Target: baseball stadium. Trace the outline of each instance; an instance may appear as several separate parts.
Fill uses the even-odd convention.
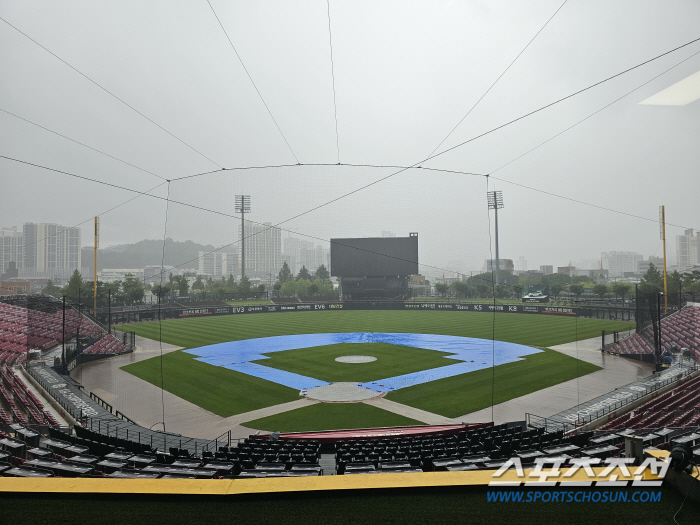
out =
[[[307,2],[297,5],[214,2],[197,3],[8,3],[0,9],[9,83],[3,92],[2,224],[25,221],[23,227],[0,227],[0,523],[197,523],[209,520],[266,523],[694,523],[700,515],[700,235],[693,233],[693,190],[669,177],[667,188],[656,188],[631,174],[666,162],[691,180],[697,165],[697,100],[675,105],[654,99],[699,65],[694,6],[675,5],[657,20],[662,4],[645,0],[631,29],[640,47],[626,53],[610,31],[592,64],[581,54],[581,77],[558,54],[609,16],[621,26],[628,12],[620,7],[553,2],[434,4]],[[531,268],[517,250],[536,261],[570,261]],[[636,32],[663,26],[649,43]],[[673,126],[684,131],[684,140],[659,133]],[[482,71],[487,79],[459,89]],[[606,248],[599,259],[581,259]]]

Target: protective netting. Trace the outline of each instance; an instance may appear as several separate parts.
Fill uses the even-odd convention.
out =
[[[401,24],[372,24],[384,19],[351,4],[314,11],[284,5],[272,16],[253,7],[212,3],[183,5],[164,20],[156,7],[136,17],[127,9],[106,17],[99,6],[90,7],[91,24],[82,24],[83,8],[62,6],[39,21],[22,2],[7,10],[12,23],[0,37],[22,59],[5,62],[7,110],[2,108],[3,164],[14,171],[3,180],[3,207],[18,225],[2,223],[3,295],[0,299],[0,408],[9,420],[45,425],[51,421],[28,393],[44,386],[69,422],[144,446],[189,446],[166,432],[194,438],[245,437],[256,431],[317,430],[430,423],[523,421],[529,412],[548,417],[592,400],[653,370],[618,356],[644,355],[652,365],[693,366],[700,350],[697,310],[691,303],[700,281],[691,251],[668,256],[679,268],[665,297],[631,285],[641,280],[658,289],[661,252],[655,229],[657,171],[645,160],[650,151],[689,179],[667,180],[670,188],[686,188],[697,163],[677,161],[689,132],[641,106],[643,87],[695,57],[689,37],[652,49],[634,48],[634,57],[605,53],[611,64],[569,68],[582,40],[552,57],[520,63],[555,47],[535,40],[568,33],[543,31],[555,13],[526,6],[508,9],[508,18],[528,20],[527,29],[503,23],[500,9],[489,27],[467,3],[446,11],[420,6],[406,7]],[[342,383],[381,394],[348,407],[304,397],[303,391]],[[688,248],[698,239],[687,227],[693,207],[669,203],[668,240],[684,230]],[[345,248],[345,261],[332,261],[333,246]],[[134,39],[124,39],[123,27],[135,20]],[[406,245],[383,254],[383,246],[403,239]],[[362,39],[345,25],[361,21]],[[629,245],[645,253],[606,251]],[[359,354],[366,362],[336,360]],[[632,172],[636,180],[613,185]],[[334,27],[341,35],[332,49]]]
[[[341,402],[384,403],[349,387],[387,396],[379,421],[425,421],[426,413],[439,422],[475,413],[479,419],[517,418],[510,401],[525,393],[535,397],[526,411],[551,413],[578,404],[581,386],[607,392],[611,380],[594,367],[615,369],[599,352],[601,331],[625,332],[636,319],[639,334],[654,348],[657,296],[638,294],[636,307],[611,292],[595,295],[591,276],[518,274],[505,259],[497,276],[491,260],[495,255],[495,217],[486,205],[487,178],[463,174],[455,187],[453,174],[416,168],[323,165],[274,167],[223,171],[168,182],[157,197],[143,195],[100,217],[101,242],[119,228],[140,228],[140,236],[152,239],[97,250],[98,292],[96,302],[89,267],[95,260],[84,250],[86,275],[55,286],[57,298],[43,300],[61,320],[65,293],[69,319],[82,319],[80,333],[69,321],[64,354],[62,337],[44,345],[27,338],[21,352],[38,349],[42,364],[69,375],[89,393],[86,403],[103,407],[93,414],[59,399],[78,420],[93,419],[116,432],[154,427],[193,437],[215,438],[226,430],[243,437],[253,429],[285,429],[294,409],[306,410],[318,401],[308,391],[337,384]],[[352,279],[336,276],[330,255],[331,239],[417,235],[417,258],[418,272],[415,276],[371,276],[361,294],[349,292]],[[366,354],[377,369],[371,375],[338,373],[343,364],[334,357]],[[295,365],[268,366],[271,356],[305,348],[317,353]],[[26,304],[25,331],[32,336],[45,321],[39,307]],[[570,380],[575,380],[576,398],[551,405],[551,397]],[[360,415],[346,422],[351,428],[376,425],[374,416]],[[237,195],[251,195],[245,218],[236,207]],[[326,416],[309,416],[308,428],[327,428]],[[410,288],[411,294],[384,293],[397,283]],[[669,295],[670,310],[675,312],[686,303]],[[617,383],[632,380],[631,369],[617,373]],[[68,396],[80,405],[83,394],[78,389]],[[332,391],[317,399],[336,400]],[[507,231],[508,221],[501,217],[499,226]],[[425,220],[426,212],[444,220]],[[118,270],[132,260],[134,269]],[[344,364],[358,371],[364,364]]]

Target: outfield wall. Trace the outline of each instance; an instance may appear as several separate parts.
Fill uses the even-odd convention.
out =
[[[575,317],[599,317],[590,313],[591,308],[563,307],[526,304],[460,303],[428,302],[396,302],[388,301],[358,302],[332,302],[279,304],[244,306],[227,306],[160,309],[160,319],[170,319],[227,315],[255,314],[312,311],[353,310],[427,310],[533,314]],[[158,309],[122,312],[113,309],[111,323],[157,320],[159,313]],[[106,323],[106,314],[100,314]]]

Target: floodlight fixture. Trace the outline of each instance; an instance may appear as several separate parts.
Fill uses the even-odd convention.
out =
[[[235,209],[236,213],[249,213],[251,210],[251,199],[249,195],[235,195]]]
[[[488,210],[494,209],[495,215],[495,245],[496,249],[495,272],[495,283],[498,284],[500,280],[500,262],[498,236],[498,209],[504,208],[502,193],[501,191],[489,191],[487,194]],[[492,262],[492,270],[493,268],[493,260]]]
[[[241,214],[241,281],[245,276],[245,213],[249,213],[251,210],[251,199],[249,195],[235,195],[235,212]]]
[[[502,191],[491,191],[487,193],[488,209],[499,209],[504,207],[503,202]]]

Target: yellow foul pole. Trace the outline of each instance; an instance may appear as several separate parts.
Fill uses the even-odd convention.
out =
[[[663,250],[664,266],[663,270],[664,292],[664,313],[667,313],[668,305],[667,277],[667,270],[666,249],[665,226],[665,207],[662,205],[660,208],[661,236],[663,243]]]
[[[99,217],[95,217],[94,228],[94,291],[93,295],[94,299],[93,309],[93,315],[97,316],[97,251],[99,240]]]

